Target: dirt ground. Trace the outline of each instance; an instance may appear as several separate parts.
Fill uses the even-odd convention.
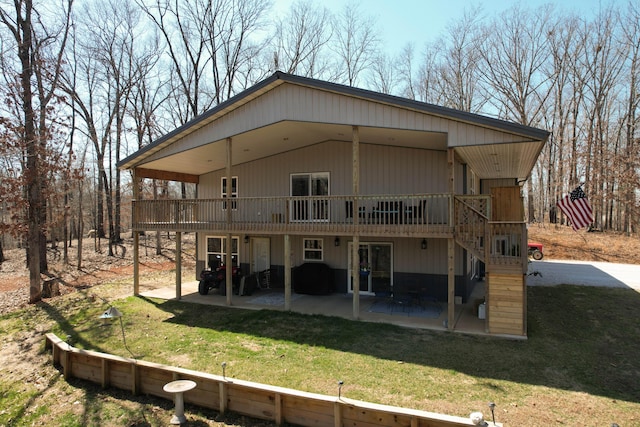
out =
[[[133,270],[133,238],[127,237],[114,256],[108,256],[106,239],[101,241],[99,247],[94,239],[84,239],[82,269],[77,268],[75,240],[73,247],[69,249],[69,263],[64,263],[62,259],[62,248],[49,250],[49,275],[42,278],[62,295],[90,288],[97,293],[103,283],[121,282],[122,286],[112,288],[123,295],[106,295],[100,290],[100,296],[117,298],[131,294]],[[543,243],[544,259],[590,260],[632,264],[639,264],[640,240],[637,236],[628,237],[620,234],[585,232],[574,232],[569,227],[536,224],[529,227],[529,240]],[[33,330],[5,339],[0,348],[0,372],[6,381],[23,381],[43,390],[42,400],[47,398],[46,393],[60,393],[60,388],[50,386],[61,379],[59,374],[50,364],[50,355],[39,352],[43,334],[47,332],[47,325],[40,325]],[[27,305],[29,274],[26,268],[24,249],[4,250],[6,261],[0,265],[0,316]],[[173,279],[171,271],[175,268],[175,237],[163,235],[161,255],[156,254],[155,235],[141,238],[140,256],[141,290],[163,286]],[[182,245],[183,274],[193,277],[195,262],[195,239],[193,234],[183,234]],[[131,405],[141,405],[155,413],[161,418],[170,416],[172,405],[159,402],[137,402],[119,399],[116,394],[105,393],[101,398]],[[246,420],[225,422],[202,421],[205,425],[226,426],[264,426],[268,423]],[[82,387],[73,389],[65,399],[76,399],[73,404],[82,401]],[[82,411],[82,405],[78,404],[78,410]]]
[[[81,268],[77,269],[77,242],[73,241],[73,246],[68,249],[68,262],[64,263],[62,244],[55,249],[49,248],[48,253],[49,274],[41,276],[44,283],[63,295],[81,289],[86,289],[103,283],[124,280],[132,284],[133,270],[133,237],[127,236],[120,245],[114,246],[114,256],[108,256],[108,244],[106,239],[85,238],[83,244]],[[29,299],[29,272],[25,264],[25,249],[4,250],[6,260],[0,264],[0,315],[25,306]],[[140,271],[142,288],[152,288],[166,284],[167,273],[175,268],[175,234],[170,234],[168,239],[164,232],[161,241],[161,253],[156,255],[156,239],[155,234],[140,238]],[[192,275],[195,264],[195,238],[193,234],[182,234],[182,259],[183,273]]]
[[[629,264],[640,264],[640,238],[636,236],[626,236],[620,233],[588,232],[583,229],[575,233],[570,227],[545,224],[534,224],[528,227],[529,242],[538,242],[543,244],[544,259],[595,261]]]

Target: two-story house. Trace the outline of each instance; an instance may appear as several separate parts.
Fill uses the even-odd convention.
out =
[[[134,189],[132,228],[136,231],[164,230],[178,232],[197,232],[197,272],[216,262],[229,260],[246,274],[269,269],[285,294],[285,309],[296,310],[291,300],[295,268],[306,263],[323,263],[331,268],[332,291],[352,295],[354,318],[358,316],[361,295],[380,293],[396,296],[412,292],[441,301],[448,311],[448,329],[455,328],[455,302],[467,300],[477,279],[485,279],[486,333],[526,336],[526,231],[520,185],[527,180],[549,135],[546,131],[452,109],[317,80],[277,72],[266,79],[166,135],[121,161],[117,167],[133,170],[134,179],[151,178],[197,183],[197,199],[141,200]],[[226,269],[226,301],[232,305],[231,269]],[[134,294],[138,292],[137,251],[134,268]]]

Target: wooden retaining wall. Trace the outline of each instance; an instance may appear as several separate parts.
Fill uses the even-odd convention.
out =
[[[54,334],[46,334],[45,347],[51,350],[54,365],[61,366],[65,378],[78,378],[109,387],[130,390],[132,394],[145,394],[172,400],[173,396],[163,391],[164,384],[177,379],[188,379],[197,382],[196,388],[184,393],[184,402],[222,412],[230,411],[255,418],[273,421],[279,425],[284,422],[304,426],[401,427],[441,427],[474,426],[470,419],[359,401],[350,399],[304,392],[286,388],[272,386],[143,361],[92,351],[78,349],[66,343]]]

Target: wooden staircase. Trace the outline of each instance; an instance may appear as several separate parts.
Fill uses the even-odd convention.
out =
[[[454,236],[457,244],[461,246],[480,260],[486,263],[486,250],[485,246],[489,240],[488,199],[472,198],[457,195],[454,199]]]

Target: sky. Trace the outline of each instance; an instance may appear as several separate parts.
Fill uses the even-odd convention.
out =
[[[412,42],[415,48],[419,49],[428,41],[432,41],[440,35],[444,34],[447,24],[462,18],[465,10],[477,5],[481,5],[486,16],[492,17],[520,2],[525,8],[534,9],[545,4],[554,4],[559,11],[575,12],[579,15],[588,18],[596,15],[599,9],[611,4],[627,5],[626,0],[528,0],[524,1],[508,0],[487,0],[481,1],[459,0],[355,0],[362,11],[376,18],[381,31],[380,37],[383,42],[385,50],[391,55],[398,54],[407,43]],[[339,13],[343,8],[346,0],[311,0],[316,4],[322,4],[333,13]],[[295,0],[273,0],[276,13],[284,14]]]

